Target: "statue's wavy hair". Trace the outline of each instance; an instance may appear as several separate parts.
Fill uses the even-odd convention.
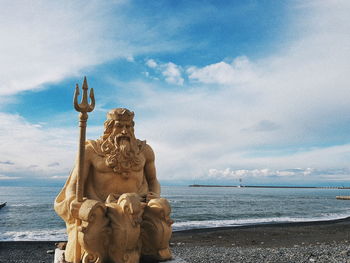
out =
[[[105,161],[107,166],[112,168],[114,172],[118,173],[123,174],[123,172],[135,171],[139,171],[142,167],[142,160],[139,155],[140,149],[138,145],[137,139],[135,137],[134,132],[134,123],[135,122],[131,121],[132,128],[131,126],[132,133],[131,136],[133,137],[131,141],[131,147],[130,151],[126,153],[122,151],[118,152],[118,148],[114,145],[114,139],[113,128],[117,121],[112,119],[107,119],[104,124],[105,129],[103,134],[100,139],[101,143],[100,147],[101,151],[106,157]]]

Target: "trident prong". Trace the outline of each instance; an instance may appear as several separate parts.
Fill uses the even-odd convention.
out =
[[[83,113],[90,112],[94,109],[95,105],[95,100],[94,95],[93,88],[90,89],[90,93],[89,95],[91,103],[90,105],[88,102],[88,95],[87,97],[88,86],[86,77],[84,77],[84,80],[82,88],[83,92],[82,99],[80,105],[78,102],[78,97],[80,94],[79,90],[79,86],[77,83],[74,95],[74,107],[76,110],[77,111]]]

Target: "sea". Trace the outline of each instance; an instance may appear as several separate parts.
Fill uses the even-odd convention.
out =
[[[337,195],[350,195],[350,189],[319,189],[257,188],[199,187],[177,186],[162,186],[162,196],[168,199],[172,208],[172,218],[175,222],[173,226],[174,231],[202,228],[215,228],[219,227],[253,225],[271,223],[319,221],[345,218],[350,216],[350,200],[336,200]],[[0,203],[7,202],[6,206],[0,210],[0,241],[55,241],[67,239],[64,221],[53,211],[53,202],[61,187],[0,187]]]

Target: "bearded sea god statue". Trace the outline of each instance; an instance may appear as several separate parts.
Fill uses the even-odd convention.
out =
[[[124,108],[117,108],[108,112],[107,119],[104,124],[104,133],[100,139],[85,141],[83,168],[80,180],[82,186],[82,197],[80,202],[77,198],[78,161],[65,185],[55,200],[55,211],[66,221],[68,240],[64,258],[69,262],[134,263],[140,262],[140,258],[151,259],[155,261],[164,261],[172,258],[169,246],[169,241],[172,231],[171,226],[173,222],[170,218],[170,206],[167,200],[160,197],[160,185],[156,177],[155,158],[152,148],[144,141],[136,139],[134,133],[134,113]]]

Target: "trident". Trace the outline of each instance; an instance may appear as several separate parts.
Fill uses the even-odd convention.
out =
[[[85,76],[82,88],[83,90],[82,99],[80,105],[78,102],[78,97],[80,93],[78,84],[77,83],[74,95],[74,107],[76,111],[80,112],[79,117],[79,125],[80,129],[79,142],[79,148],[77,173],[76,194],[76,201],[81,202],[83,201],[83,187],[82,176],[84,172],[85,147],[86,133],[86,129],[88,116],[87,112],[92,112],[95,106],[95,101],[93,89],[91,87],[89,96],[91,103],[89,105],[87,96],[88,86],[86,77]],[[80,227],[81,223],[81,219],[76,219],[76,235],[75,246],[74,263],[79,263],[81,256],[81,248],[78,239],[78,231]]]

